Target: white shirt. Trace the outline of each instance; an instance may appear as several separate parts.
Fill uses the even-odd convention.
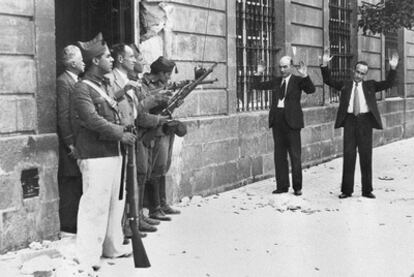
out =
[[[136,105],[135,103],[138,103],[138,100],[135,95],[132,89],[131,89],[126,92],[131,98],[132,98],[134,103],[133,107],[133,117],[136,119],[138,115],[137,107],[134,105]],[[121,77],[122,81],[122,83],[126,85],[130,80],[127,75],[127,74],[123,72],[117,68],[115,68],[114,71],[116,70],[120,77]]]
[[[360,109],[360,113],[365,113],[369,112],[369,108],[368,108],[364,94],[362,87],[362,82],[359,82],[357,87],[359,100]],[[353,82],[353,86],[352,89],[349,103],[347,111],[349,113],[353,113],[354,109],[354,99],[355,95],[354,91],[355,87],[355,82]]]
[[[291,75],[291,74],[285,78],[282,79],[281,85],[281,87],[283,83],[285,80],[285,91],[284,96],[285,94],[284,98],[278,100],[278,104],[277,107],[280,108],[284,108],[285,106],[284,107],[284,102],[286,97],[288,85]]]
[[[79,79],[77,75],[72,72],[68,70],[65,71],[73,78],[75,82],[78,82]]]

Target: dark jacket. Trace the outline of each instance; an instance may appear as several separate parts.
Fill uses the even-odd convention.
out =
[[[389,88],[393,86],[395,80],[396,74],[396,70],[390,70],[385,81],[380,81],[380,82],[372,80],[362,81],[362,87],[367,105],[373,117],[373,128],[382,129],[382,123],[380,115],[378,110],[375,93]],[[321,66],[321,70],[324,83],[333,88],[340,91],[340,101],[335,124],[335,128],[339,128],[344,126],[344,121],[346,117],[353,85],[353,80],[341,81],[336,81],[331,78],[330,70],[326,67]]]
[[[74,95],[74,100],[75,108],[79,117],[79,130],[76,139],[75,145],[80,155],[81,159],[95,158],[116,156],[120,155],[120,141],[122,137],[124,128],[120,123],[118,107],[112,108],[109,104],[97,91],[82,81],[75,84]],[[103,81],[103,79],[87,73],[84,78],[94,83],[108,93],[109,96],[113,98],[113,95],[109,94],[107,86]]]
[[[72,96],[73,96],[73,91],[76,81],[66,71],[57,78],[56,82],[57,104],[57,119],[59,142],[59,167],[58,174],[61,176],[80,176],[80,172],[75,159],[68,156],[69,150],[68,145],[75,145],[76,126],[75,113]]]
[[[292,74],[288,83],[286,94],[284,102],[284,112],[285,118],[289,126],[293,129],[300,129],[304,127],[304,122],[303,113],[300,102],[302,90],[303,91],[308,94],[315,92],[315,88],[309,76],[305,77],[305,78],[298,76]],[[272,78],[272,80],[264,82],[257,82],[258,76],[252,86],[253,89],[266,90],[273,90],[272,101],[272,105],[269,114],[269,128],[273,127],[275,112],[277,108],[281,88],[280,88],[283,77],[276,77]]]

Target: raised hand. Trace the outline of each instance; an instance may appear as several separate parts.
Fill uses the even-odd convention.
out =
[[[323,57],[319,56],[320,62],[323,66],[327,66],[330,61],[332,60],[333,56],[330,55],[330,52],[329,47],[326,47],[324,50]]]
[[[399,58],[399,57],[398,53],[393,53],[390,59],[389,60],[389,64],[391,69],[395,70],[398,64]]]
[[[307,67],[303,61],[300,61],[299,64],[299,66],[297,70],[298,72],[301,76],[302,77],[306,77],[308,76],[307,71]]]

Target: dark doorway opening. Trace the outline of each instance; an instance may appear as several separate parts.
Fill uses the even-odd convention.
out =
[[[56,51],[58,60],[62,49],[67,45],[76,43],[76,41],[86,41],[92,39],[97,33],[102,32],[104,38],[109,46],[121,42],[130,43],[134,42],[134,18],[135,14],[134,9],[134,0],[55,0],[55,15],[56,37]],[[58,65],[58,74],[61,72]]]

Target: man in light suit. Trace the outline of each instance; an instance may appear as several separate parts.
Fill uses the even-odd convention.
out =
[[[57,111],[59,144],[59,165],[58,169],[59,203],[59,213],[61,228],[62,231],[76,233],[77,227],[77,217],[79,201],[82,193],[82,179],[80,171],[76,162],[77,154],[75,147],[75,135],[76,131],[74,106],[73,105],[72,96],[75,83],[78,82],[78,75],[83,73],[85,65],[83,62],[81,51],[77,46],[69,45],[62,50],[62,63],[66,70],[58,77],[56,82],[57,100]]]
[[[358,61],[355,66],[352,79],[345,81],[337,81],[332,78],[329,71],[328,64],[332,58],[326,49],[322,58],[321,70],[324,83],[340,92],[340,101],[335,124],[335,128],[344,127],[343,160],[343,167],[340,199],[352,196],[354,185],[354,177],[356,158],[356,150],[358,150],[360,160],[362,191],[362,197],[374,198],[372,182],[372,128],[382,129],[382,124],[376,101],[376,92],[391,88],[394,82],[396,74],[395,70],[398,64],[398,56],[394,54],[389,62],[390,66],[390,71],[385,81],[365,80],[368,70],[368,64],[363,61]]]
[[[153,115],[146,112],[139,100],[140,86],[138,82],[129,79],[129,77],[134,70],[137,62],[133,49],[126,44],[120,43],[112,47],[112,55],[114,59],[114,69],[106,75],[110,82],[110,89],[117,99],[120,115],[121,124],[126,126],[133,125],[139,129],[142,128],[154,128],[167,122],[167,118],[159,115]],[[144,220],[142,215],[143,199],[144,190],[141,188],[140,181],[138,178],[139,190],[138,198],[140,199],[138,205],[140,209],[139,230],[145,232],[154,232],[158,229]],[[126,217],[127,218],[126,212],[124,211],[123,229],[125,238],[132,236]],[[140,161],[139,156],[136,161]],[[146,235],[141,233],[141,237]]]
[[[308,94],[315,92],[315,88],[307,73],[307,68],[302,61],[298,70],[299,76],[293,74],[294,68],[292,58],[288,56],[285,56],[280,59],[279,66],[281,76],[272,78],[270,81],[262,82],[258,82],[258,76],[256,76],[252,88],[262,90],[273,90],[272,103],[269,115],[269,128],[272,128],[274,143],[274,157],[277,187],[272,193],[276,194],[288,192],[290,184],[289,179],[289,169],[287,157],[289,153],[291,162],[292,174],[292,185],[296,196],[302,195],[302,176],[301,153],[301,139],[300,132],[304,125],[303,113],[300,102],[302,91]],[[259,65],[258,70],[258,74],[263,73],[264,67]]]

